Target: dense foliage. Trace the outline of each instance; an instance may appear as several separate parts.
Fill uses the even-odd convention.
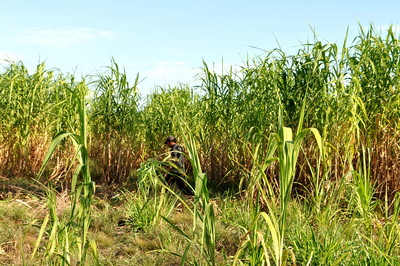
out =
[[[400,48],[399,41],[391,30],[383,38],[371,28],[354,39],[350,46],[316,41],[301,47],[295,55],[286,55],[282,50],[273,50],[245,64],[237,71],[230,69],[222,74],[216,74],[206,63],[198,75],[198,86],[192,88],[185,85],[157,89],[148,96],[140,96],[138,89],[138,75],[131,85],[126,75],[113,60],[108,72],[82,80],[88,90],[80,93],[88,94],[89,148],[95,179],[100,182],[117,183],[127,180],[145,159],[161,154],[163,139],[169,135],[182,136],[181,125],[187,124],[199,144],[203,168],[210,178],[218,183],[230,182],[236,185],[252,165],[249,149],[261,142],[265,150],[269,134],[277,130],[278,107],[283,106],[285,124],[293,129],[297,127],[302,103],[306,101],[304,126],[318,128],[324,140],[325,150],[325,164],[330,178],[340,179],[349,169],[358,167],[362,149],[367,150],[372,179],[381,187],[384,182],[392,190],[397,190],[399,169],[398,125],[400,114],[399,72]],[[36,175],[52,137],[56,133],[62,131],[76,131],[79,118],[75,112],[76,104],[72,99],[72,94],[81,83],[74,76],[62,74],[55,70],[46,70],[44,63],[38,65],[36,72],[30,75],[22,62],[8,64],[0,75],[1,159],[0,175],[10,177]],[[69,177],[65,173],[65,160],[70,154],[67,145],[64,151],[60,151],[52,175],[62,179]],[[301,164],[297,179],[304,183],[310,175],[305,159],[300,159]],[[316,158],[310,142],[303,151],[310,162]]]

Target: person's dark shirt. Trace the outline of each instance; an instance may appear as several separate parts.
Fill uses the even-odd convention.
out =
[[[182,147],[180,145],[176,144],[174,144],[170,149],[172,160],[173,163],[182,171],[184,171],[184,160],[183,162],[184,157],[183,152],[184,152]],[[175,173],[179,173],[181,172],[177,169],[173,168],[171,171],[171,172]]]

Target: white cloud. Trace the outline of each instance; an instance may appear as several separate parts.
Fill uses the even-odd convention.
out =
[[[207,63],[208,70],[212,73],[215,73],[219,75],[225,74],[229,74],[230,70],[232,69],[233,73],[238,72],[242,69],[243,63],[229,63],[225,62],[223,63],[217,62],[219,63]]]
[[[174,85],[179,82],[184,83],[192,83],[196,81],[196,76],[202,72],[200,68],[204,67],[202,65],[194,67],[187,62],[181,61],[155,61],[155,67],[150,70],[147,76],[149,79],[158,81],[157,85],[167,84]],[[213,73],[217,73],[218,75],[225,74],[229,74],[231,67],[233,72],[237,72],[241,70],[241,64],[227,63],[216,63],[212,64],[208,64],[209,71]]]
[[[154,68],[150,70],[148,74],[148,78],[155,81],[156,85],[160,85],[167,84],[174,85],[179,82],[186,83],[192,81],[195,75],[199,71],[190,66],[188,62],[180,61],[157,61]]]
[[[0,64],[3,64],[9,62],[16,62],[21,60],[21,56],[4,51],[0,51]]]
[[[79,28],[59,29],[35,30],[34,29],[26,30],[22,31],[16,35],[10,37],[12,40],[18,43],[26,44],[30,44],[44,46],[48,46],[52,47],[63,48],[74,45],[79,45],[105,39],[108,40],[115,39],[118,35],[111,31],[101,30],[91,28],[77,27]]]
[[[188,62],[182,61],[157,61],[152,64],[152,67],[150,67],[145,71],[140,71],[141,78],[146,78],[140,83],[139,87],[142,93],[146,94],[150,92],[156,86],[165,86],[167,85],[174,86],[180,83],[187,84],[191,86],[195,86],[201,84],[198,76],[203,71],[200,69],[203,65],[193,66]],[[229,72],[230,67],[232,66],[233,71],[240,71],[240,64],[218,63],[216,64],[209,64],[208,66],[210,71],[214,73],[220,74]]]

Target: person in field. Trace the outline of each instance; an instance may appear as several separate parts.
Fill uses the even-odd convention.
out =
[[[177,144],[177,140],[174,136],[170,136],[166,138],[164,143],[170,148],[169,152],[171,157],[170,162],[174,163],[174,167],[169,167],[168,172],[165,178],[166,182],[170,185],[176,185],[182,192],[186,194],[190,194],[184,181],[183,181],[185,170],[183,148]]]

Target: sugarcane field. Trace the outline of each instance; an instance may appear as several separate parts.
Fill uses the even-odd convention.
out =
[[[278,47],[243,61],[239,67],[216,70],[211,62],[202,61],[195,78],[195,86],[182,83],[157,87],[146,95],[140,92],[142,75],[129,73],[112,57],[101,73],[83,76],[47,67],[45,60],[37,63],[33,72],[21,61],[11,61],[0,64],[0,265],[400,265],[400,38],[392,28],[383,33],[370,26],[360,27],[357,38],[344,38],[344,42],[329,42],[316,36],[305,45],[298,45],[295,52],[288,52]]]

